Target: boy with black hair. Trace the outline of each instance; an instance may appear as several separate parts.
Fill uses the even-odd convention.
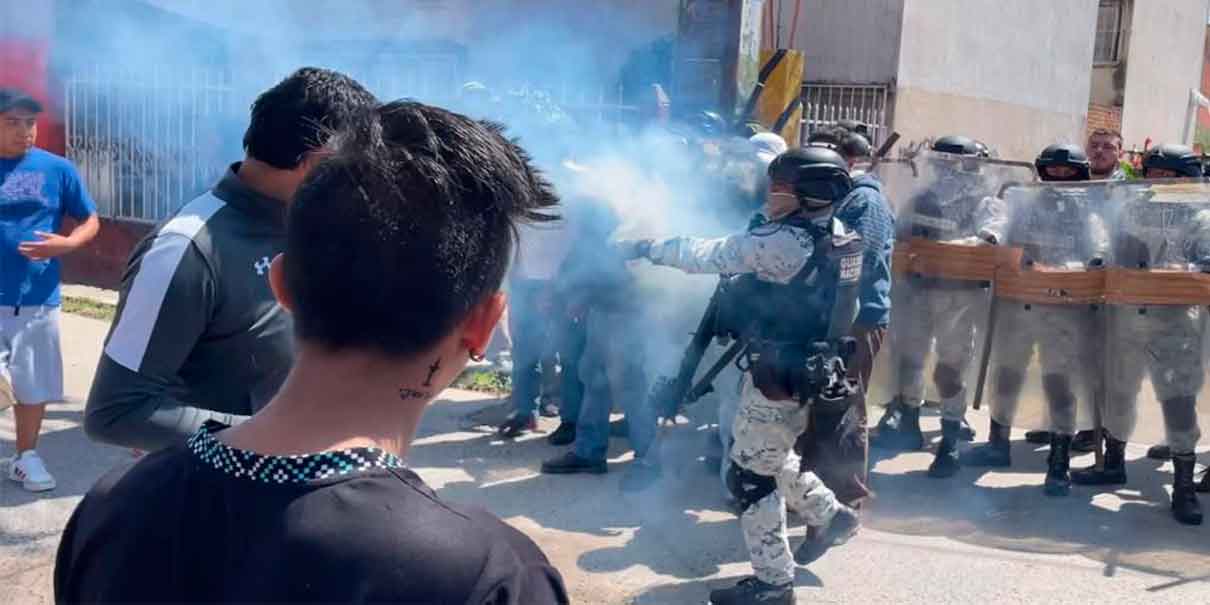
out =
[[[235,424],[262,407],[280,386],[290,368],[293,352],[289,317],[274,300],[267,277],[270,260],[283,250],[286,206],[297,188],[320,158],[327,131],[348,125],[353,116],[374,106],[377,100],[356,81],[336,71],[303,67],[258,97],[252,107],[251,120],[243,139],[246,157],[233,165],[213,189],[190,202],[134,248],[121,289],[118,310],[102,355],[86,407],[85,430],[93,440],[149,451],[182,443],[209,419]]]
[[[374,120],[334,142],[333,157],[313,170],[290,207],[285,253],[273,260],[267,276],[277,300],[292,314],[299,344],[296,362],[282,389],[264,409],[235,428],[210,421],[185,444],[165,449],[102,479],[80,503],[65,531],[55,565],[56,601],[359,602],[538,604],[569,602],[559,574],[531,540],[484,511],[445,503],[403,463],[426,406],[486,347],[506,302],[500,289],[519,223],[551,219],[543,211],[557,202],[550,186],[530,165],[527,155],[492,126],[434,107],[401,100],[378,108]]]
[[[35,147],[38,114],[44,109],[38,101],[16,89],[0,88],[0,388],[0,409],[6,408],[6,398],[14,403],[16,453],[7,463],[7,477],[33,492],[52,490],[56,485],[36,449],[47,403],[63,400],[63,372],[59,333],[60,291],[60,257],[78,249],[94,239],[100,228],[95,206],[74,166],[67,159]],[[67,235],[59,234],[65,215],[79,222]]]

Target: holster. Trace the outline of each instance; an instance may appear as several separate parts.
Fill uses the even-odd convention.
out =
[[[754,386],[770,401],[800,400],[800,386],[802,382],[802,374],[805,370],[805,351],[800,347],[781,345],[758,341],[749,346],[748,358]]]

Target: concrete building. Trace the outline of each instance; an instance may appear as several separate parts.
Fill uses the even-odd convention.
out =
[[[1191,90],[1200,87],[1207,18],[1207,0],[1072,0],[1058,3],[1051,0],[915,0],[804,0],[773,3],[780,11],[781,45],[803,50],[806,56],[809,105],[820,122],[867,111],[832,90],[852,91],[849,97],[861,100],[862,91],[885,89],[887,102],[875,115],[910,141],[947,133],[965,133],[992,144],[1006,158],[1027,159],[1054,141],[1082,141],[1089,124],[1122,130],[1127,147],[1145,142],[1185,140]]]

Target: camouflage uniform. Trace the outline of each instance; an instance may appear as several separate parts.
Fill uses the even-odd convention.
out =
[[[774,480],[777,487],[741,514],[741,523],[755,576],[762,581],[776,585],[792,584],[795,564],[787,539],[786,507],[790,506],[812,526],[827,526],[840,506],[834,493],[813,472],[800,470],[801,460],[794,450],[795,442],[806,428],[810,409],[793,400],[770,401],[755,387],[750,373],[744,373],[733,429],[730,461],[739,468]],[[787,285],[804,270],[815,248],[814,236],[805,228],[772,222],[738,235],[717,239],[673,238],[653,243],[647,257],[655,264],[675,267],[690,273],[755,274],[758,280]],[[829,211],[812,221],[820,226],[832,223]],[[827,288],[835,285],[811,282],[810,288]]]
[[[996,319],[998,326],[994,345],[997,363],[992,413],[996,421],[1006,426],[1013,426],[1027,369],[1037,349],[1043,371],[1042,382],[1048,408],[1049,430],[1065,435],[1075,434],[1077,427],[1077,395],[1072,385],[1092,378],[1091,373],[1100,374],[1095,366],[1085,362],[1096,352],[1089,349],[1087,335],[1097,332],[1095,318],[1086,305],[1034,304],[1006,301],[999,305]],[[1016,200],[1010,205],[998,198],[988,198],[980,211],[980,236],[993,238],[1002,245],[1023,247],[1026,262],[1052,268],[1083,269],[1091,259],[1106,259],[1110,252],[1110,241],[1106,225],[1098,213],[1089,208],[1086,192],[1082,190],[1044,189],[1026,199]]]
[[[937,359],[933,377],[941,398],[943,419],[961,422],[967,407],[965,377],[975,356],[975,333],[977,324],[984,320],[988,290],[978,283],[910,275],[896,281],[892,291],[893,307],[897,314],[890,327],[897,359],[897,394],[905,405],[919,408],[925,399],[924,360],[934,339]],[[978,177],[971,175],[946,176],[932,188],[910,201],[904,214],[899,219],[901,240],[916,237],[948,242],[967,240],[976,235],[976,215],[982,201]]]
[[[1154,305],[1136,306],[1116,305],[1110,308],[1108,333],[1116,350],[1108,356],[1107,375],[1109,379],[1108,402],[1105,425],[1112,434],[1125,437],[1132,433],[1137,416],[1138,397],[1144,372],[1150,376],[1156,397],[1161,403],[1168,443],[1174,455],[1192,454],[1201,436],[1196,409],[1196,398],[1204,383],[1202,336],[1207,318],[1206,307],[1185,305]],[[1144,201],[1127,204],[1121,213],[1115,259],[1120,266],[1186,270],[1204,267],[1210,258],[1210,212],[1196,210],[1188,205]]]
[[[809,526],[822,526],[828,523],[837,510],[838,502],[836,496],[814,472],[800,472],[801,460],[794,450],[795,441],[807,427],[809,408],[793,400],[770,401],[754,386],[751,374],[745,372],[741,389],[741,398],[733,429],[732,462],[756,474],[776,478],[777,489],[743,512],[741,524],[755,574],[762,581],[773,584],[785,584],[793,581],[795,564],[788,542],[786,524],[786,506],[791,507]]]

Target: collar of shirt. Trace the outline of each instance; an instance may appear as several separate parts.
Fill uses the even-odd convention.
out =
[[[268,484],[299,484],[354,473],[380,469],[402,469],[405,465],[400,458],[379,448],[363,447],[315,453],[284,456],[268,456],[249,451],[234,448],[223,443],[215,437],[216,433],[229,427],[214,421],[209,421],[187,441],[187,448],[204,464],[234,478],[241,478]]]
[[[258,219],[266,221],[277,227],[284,229],[287,206],[285,202],[256,192],[243,182],[237,175],[241,163],[237,162],[232,164],[213,190],[214,195],[230,206],[246,214]]]

